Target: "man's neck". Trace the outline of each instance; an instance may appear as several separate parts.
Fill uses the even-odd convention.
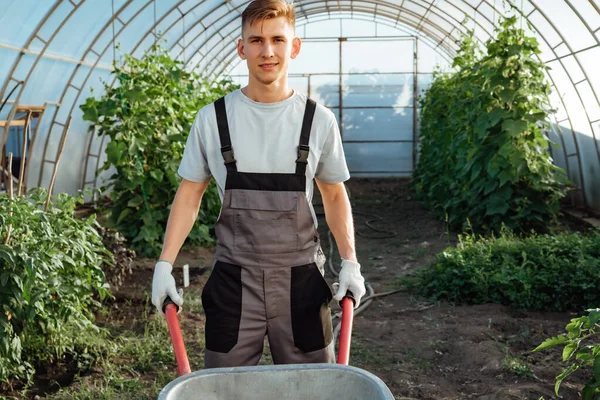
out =
[[[271,85],[265,85],[258,83],[250,82],[246,87],[242,88],[242,93],[252,100],[261,103],[273,103],[282,101],[292,96],[293,90],[288,87],[287,84],[279,85],[275,83]]]

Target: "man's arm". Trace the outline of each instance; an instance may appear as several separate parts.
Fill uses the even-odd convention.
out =
[[[341,259],[357,262],[353,221],[351,210],[351,206],[348,198],[344,183],[329,184],[315,179],[318,187],[321,194],[327,223],[335,239]]]
[[[366,294],[366,289],[364,283],[364,279],[360,272],[360,265],[357,260],[355,245],[353,220],[351,212],[351,206],[343,183],[329,184],[315,179],[322,196],[323,204],[325,211],[326,220],[331,231],[335,238],[339,253],[342,259],[341,268],[339,275],[339,287],[334,299],[340,302],[349,290],[352,293],[355,301],[355,308],[359,307],[361,299]]]
[[[152,302],[156,307],[159,313],[163,313],[162,308],[166,297],[169,296],[180,308],[183,303],[183,299],[177,291],[175,281],[171,273],[173,268],[173,264],[185,240],[189,234],[196,220],[203,195],[207,188],[210,180],[198,183],[183,179],[179,187],[172,205],[167,225],[163,247],[161,254],[160,259],[155,266],[152,284]]]
[[[171,207],[170,213],[166,229],[164,241],[160,259],[173,264],[185,240],[189,234],[197,218],[202,198],[209,184],[210,180],[198,183],[183,179],[179,187]]]

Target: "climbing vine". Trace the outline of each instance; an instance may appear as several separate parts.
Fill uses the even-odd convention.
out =
[[[555,220],[559,209],[559,199],[566,195],[568,181],[563,170],[554,165],[548,150],[549,142],[544,132],[548,126],[547,120],[551,110],[548,98],[550,87],[545,78],[545,67],[535,56],[540,53],[537,39],[527,36],[517,25],[517,18],[513,16],[503,20],[495,38],[487,41],[484,53],[480,51],[471,34],[464,38],[457,56],[453,61],[454,72],[448,73],[436,72],[432,85],[420,101],[422,107],[420,139],[421,144],[420,157],[414,176],[416,194],[439,216],[445,219],[452,228],[463,229],[470,228],[479,232],[498,232],[503,225],[516,231],[543,230]]]

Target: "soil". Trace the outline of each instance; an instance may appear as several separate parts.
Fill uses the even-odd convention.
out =
[[[398,292],[374,299],[366,309],[355,316],[350,364],[368,371],[380,377],[398,399],[453,400],[556,399],[554,392],[555,377],[562,372],[561,352],[558,348],[537,353],[530,352],[547,338],[564,332],[564,327],[576,313],[519,312],[509,307],[494,304],[476,305],[458,305],[441,302],[434,303],[406,292]],[[377,294],[396,288],[397,279],[418,269],[427,267],[437,253],[456,244],[456,236],[446,231],[444,224],[431,216],[425,208],[411,198],[410,181],[401,179],[357,179],[347,182],[355,219],[357,252],[364,276]],[[136,259],[132,275],[128,276],[110,304],[111,311],[98,316],[97,322],[143,332],[144,320],[140,318],[148,301],[154,261],[149,259]],[[190,264],[190,284],[186,298],[198,296],[208,277],[214,253],[212,248],[194,248],[181,251],[174,269],[177,282],[182,282],[180,265]],[[577,399],[587,377],[577,372],[562,383],[560,394],[562,399]],[[183,332],[196,330],[204,325],[204,314],[185,307],[180,317]],[[318,196],[313,200],[320,220],[319,229],[325,254],[330,254],[327,228]],[[188,352],[202,352],[202,344],[186,342]],[[331,270],[326,270],[326,278],[331,284],[336,280]],[[334,253],[332,267],[339,270],[339,257]],[[267,354],[260,363],[270,363]],[[510,369],[510,365],[523,367]]]

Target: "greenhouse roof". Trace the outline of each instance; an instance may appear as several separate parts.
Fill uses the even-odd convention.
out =
[[[243,1],[187,0],[4,0],[0,17],[0,98],[5,105],[0,112],[0,136],[4,144],[8,139],[9,126],[18,126],[21,113],[45,112],[37,127],[39,133],[35,160],[31,159],[30,183],[42,185],[50,179],[50,170],[58,152],[62,133],[73,115],[73,130],[87,132],[78,106],[89,96],[91,87],[101,88],[99,78],[110,82],[113,60],[121,61],[124,53],[140,56],[159,39],[165,43],[173,56],[185,62],[188,69],[198,70],[209,76],[228,74],[238,65],[236,42],[240,33],[241,12],[248,3]],[[561,150],[553,152],[555,162],[564,167],[580,192],[580,200],[591,209],[600,210],[600,79],[597,66],[600,62],[600,3],[596,0],[408,0],[382,1],[356,0],[296,1],[297,27],[317,26],[325,21],[350,19],[367,21],[417,38],[446,59],[451,59],[457,49],[456,41],[471,28],[482,43],[492,35],[499,16],[517,12],[521,19],[521,26],[537,37],[542,51],[540,58],[550,69],[548,75],[553,86],[552,102],[556,108],[550,137],[561,145]],[[103,143],[83,134],[71,134],[67,144],[74,151],[71,163],[60,168],[57,185],[67,191],[95,185],[95,168],[88,167],[90,159],[97,166]]]

